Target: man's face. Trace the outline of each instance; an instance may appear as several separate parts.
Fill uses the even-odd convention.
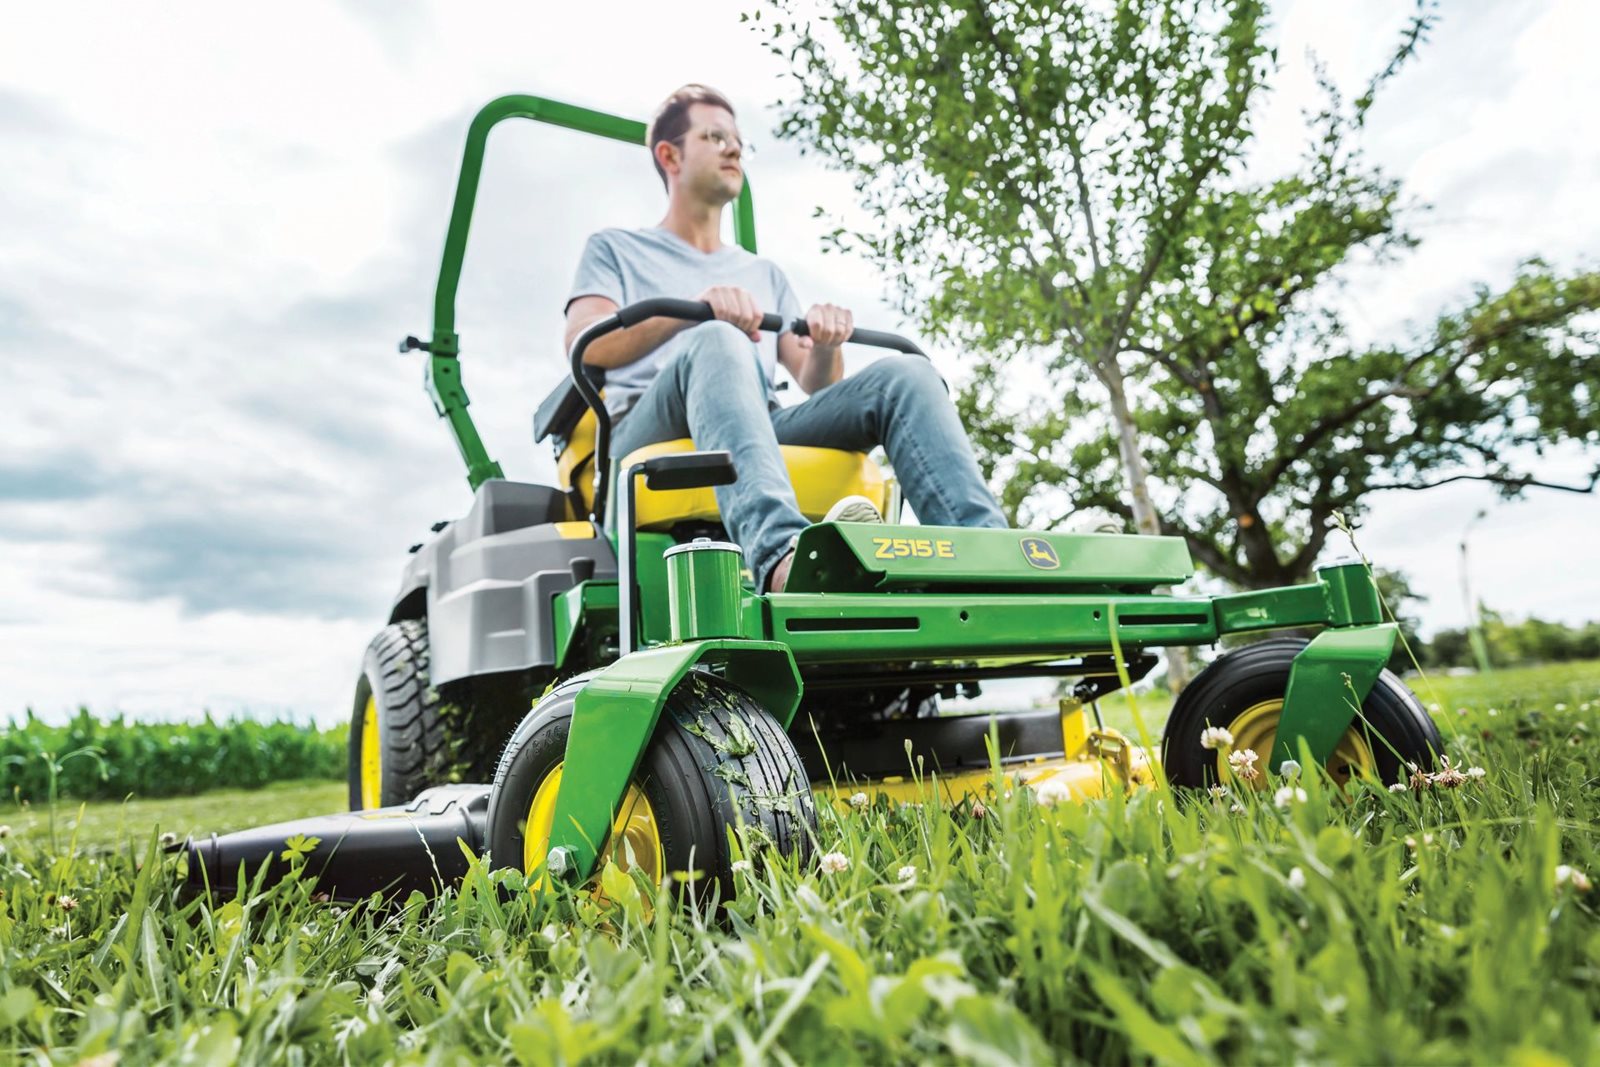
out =
[[[679,190],[695,199],[722,205],[737,198],[744,183],[742,140],[733,116],[725,109],[711,104],[695,103],[688,111],[689,127],[682,139],[675,144],[679,166],[677,182]]]

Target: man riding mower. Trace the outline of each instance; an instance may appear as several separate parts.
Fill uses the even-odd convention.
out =
[[[737,847],[803,864],[815,845],[815,787],[956,800],[991,783],[995,761],[1010,781],[1084,797],[1155,780],[1151,759],[1114,732],[1090,728],[1085,707],[1151,672],[1155,647],[1216,644],[1225,634],[1320,628],[1313,640],[1274,638],[1219,657],[1179,697],[1162,736],[1161,763],[1171,785],[1198,788],[1230,777],[1229,753],[1250,749],[1268,770],[1291,758],[1320,762],[1340,785],[1362,776],[1394,781],[1441,749],[1438,733],[1412,694],[1384,668],[1397,636],[1364,563],[1327,566],[1310,584],[1213,597],[1162,593],[1194,574],[1181,538],[1009,530],[980,481],[942,383],[909,339],[861,329],[826,304],[802,317],[778,274],[756,308],[708,283],[699,302],[639,292],[647,266],[583,267],[569,309],[569,379],[540,406],[535,433],[557,452],[557,486],[511,482],[488,456],[466,411],[454,301],[488,131],[516,116],[641,144],[645,125],[531,96],[506,96],[484,107],[470,128],[438,286],[433,337],[401,345],[428,352],[430,394],[458,440],[475,498],[469,511],[414,548],[386,626],[369,648],[351,719],[350,797],[355,813],[193,843],[194,869],[214,884],[296,831],[323,838],[308,862],[335,895],[424,887],[461,873],[455,840],[539,878],[584,879],[607,861],[660,880],[691,871],[698,885],[730,893]],[[749,182],[718,162],[740,156],[732,127],[690,123],[688,137],[657,141],[657,164],[737,194],[733,228],[745,266],[756,260]],[[1051,679],[1071,694],[1056,709],[950,715],[950,703],[997,679]],[[812,398],[776,411],[765,391],[780,360]],[[841,382],[838,345],[844,341],[896,352]],[[921,523],[901,524],[898,487],[865,452],[883,442]],[[678,259],[716,254],[670,232],[650,237]],[[603,261],[620,231],[603,231],[585,253]],[[647,381],[632,368],[675,344]]]

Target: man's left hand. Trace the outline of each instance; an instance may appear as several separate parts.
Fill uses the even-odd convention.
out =
[[[804,314],[810,336],[797,338],[803,352],[809,352],[815,347],[835,350],[847,340],[853,331],[853,315],[848,309],[829,304],[815,304]]]

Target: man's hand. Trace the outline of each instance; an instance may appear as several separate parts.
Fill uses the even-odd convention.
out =
[[[714,286],[704,291],[697,299],[710,305],[716,319],[728,322],[745,332],[752,341],[760,341],[759,328],[763,313],[753,296],[747,291],[734,286]]]
[[[815,304],[805,314],[809,336],[797,338],[801,351],[809,354],[813,348],[836,349],[846,342],[853,331],[853,315],[850,310],[830,304]]]
[[[804,314],[809,336],[786,333],[779,338],[778,358],[808,396],[838,381],[843,375],[842,346],[853,331],[853,315],[849,310],[832,304],[816,304]]]

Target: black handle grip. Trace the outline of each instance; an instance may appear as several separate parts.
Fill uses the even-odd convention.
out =
[[[912,355],[927,355],[915,343],[902,336],[886,332],[860,329],[853,330],[847,342],[889,349]],[[803,319],[795,319],[789,327],[798,336],[809,336],[808,323]],[[776,320],[777,316],[764,316],[762,327],[765,330],[774,328],[767,325],[767,320]]]
[[[709,303],[669,298],[653,298],[636,302],[618,310],[613,316],[624,327],[632,326],[653,317],[665,317],[697,322],[711,321],[715,317]],[[899,335],[878,331],[855,329],[847,342],[889,349],[909,354],[925,355],[915,343]],[[759,329],[766,332],[781,332],[785,327],[785,322],[779,315],[768,313],[763,315]],[[798,336],[808,336],[808,326],[804,319],[797,318],[788,324],[788,328]]]

